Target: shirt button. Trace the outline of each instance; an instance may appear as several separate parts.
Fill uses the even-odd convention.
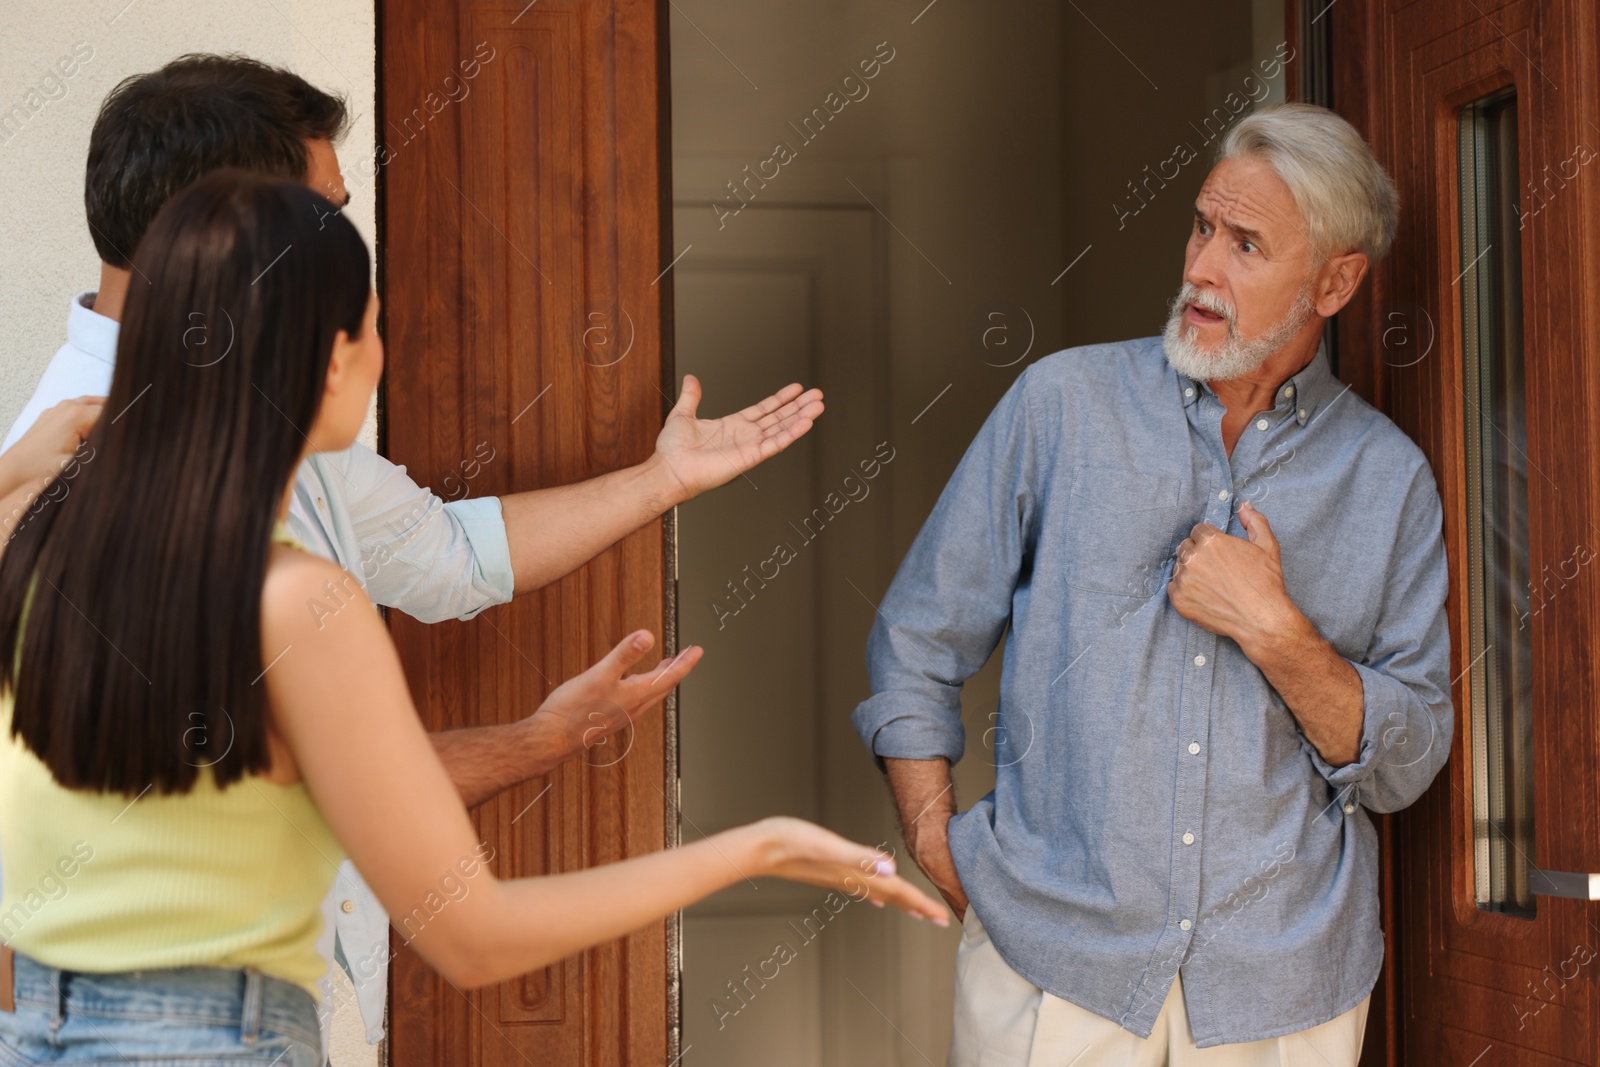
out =
[[[1294,387],[1291,383],[1283,388],[1283,395],[1286,397],[1292,397],[1295,391]]]
[[[1200,746],[1198,742],[1191,742],[1188,747],[1188,752],[1192,755],[1197,755],[1200,751]]]
[[[319,509],[324,509],[325,505],[324,501],[322,497],[317,497],[316,504]]]
[[[1182,842],[1186,845],[1193,845],[1195,838],[1193,832],[1185,832],[1182,836]]]
[[[1180,921],[1179,925],[1181,930],[1186,931],[1190,930],[1193,925],[1189,919],[1185,918]]]
[[[1206,662],[1206,659],[1204,655],[1196,655],[1193,661],[1195,666],[1200,667],[1204,666]]]
[[[1298,410],[1298,417],[1302,419],[1306,418],[1308,412],[1303,407]]]
[[[1343,811],[1347,814],[1354,814],[1356,807],[1353,803],[1347,802],[1343,806]]]
[[[354,905],[353,900],[346,899],[341,904],[341,909],[343,913],[348,914],[353,913],[354,909]]]
[[[1219,490],[1218,499],[1225,501],[1229,499],[1231,493],[1226,489]]]
[[[1269,422],[1266,418],[1262,418],[1257,421],[1256,426],[1259,431],[1266,431],[1269,427]]]
[[[1194,389],[1191,387],[1187,387],[1184,392],[1185,397],[1192,397],[1194,394]]]

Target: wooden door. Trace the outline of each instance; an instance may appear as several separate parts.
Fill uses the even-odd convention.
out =
[[[1427,452],[1439,483],[1452,576],[1450,609],[1456,726],[1450,760],[1424,799],[1388,821],[1385,845],[1389,964],[1383,993],[1389,1026],[1364,1064],[1592,1064],[1600,1062],[1600,911],[1591,901],[1589,872],[1600,871],[1597,626],[1600,580],[1587,564],[1600,546],[1596,492],[1596,256],[1600,248],[1593,167],[1597,146],[1596,7],[1590,0],[1346,0],[1332,8],[1333,106],[1363,130],[1398,183],[1403,208],[1398,242],[1365,296],[1342,316],[1340,374],[1388,414]]]
[[[673,387],[664,338],[670,337],[670,219],[662,209],[665,184],[662,16],[652,0],[383,0],[380,7],[380,155],[384,319],[388,350],[384,434],[387,454],[443,497],[496,494],[566,483],[639,462],[650,453]],[[391,1062],[395,1065],[661,1065],[673,1058],[675,960],[664,922],[516,980],[471,993],[451,987],[395,939],[391,999]],[[431,729],[510,721],[530,713],[550,689],[593,663],[630,629],[648,626],[670,649],[667,542],[660,522],[649,525],[563,581],[463,622],[423,625],[393,612],[390,623],[420,709]],[[670,715],[651,714],[620,745],[511,790],[472,813],[502,878],[573,870],[659,849],[675,839],[675,732]]]

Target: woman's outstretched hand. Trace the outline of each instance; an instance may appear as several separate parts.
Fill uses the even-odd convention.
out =
[[[761,865],[760,874],[836,889],[858,900],[867,899],[880,907],[889,903],[919,918],[927,918],[941,926],[949,926],[949,915],[946,908],[896,873],[895,858],[873,847],[854,843],[813,823],[786,816],[774,816],[743,828],[760,836],[755,852]]]

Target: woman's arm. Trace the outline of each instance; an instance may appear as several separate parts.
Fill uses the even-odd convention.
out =
[[[584,871],[504,881],[477,869],[479,842],[460,800],[418,719],[392,643],[369,602],[357,592],[334,616],[326,613],[324,584],[343,574],[329,562],[286,549],[276,549],[263,593],[263,663],[275,729],[292,754],[292,766],[274,767],[274,779],[302,777],[327,822],[395,922],[428,962],[456,985],[478,986],[536,969],[586,947],[622,936],[737,881],[775,875],[829,887],[945,922],[945,910],[893,872],[893,860],[798,819],[773,819],[717,834],[694,844]]]
[[[70,479],[79,467],[93,457],[79,454],[84,441],[103,409],[105,398],[82,397],[61,402],[43,412],[26,433],[0,455],[0,552],[30,515],[70,492]],[[48,495],[41,496],[39,491],[60,475],[60,480]]]
[[[43,483],[63,472],[74,460],[74,456],[103,410],[104,397],[81,397],[76,399],[63,401],[46,410],[22,437],[0,455],[0,497],[8,497],[20,490],[37,490]]]

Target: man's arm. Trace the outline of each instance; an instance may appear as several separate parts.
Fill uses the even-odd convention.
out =
[[[943,758],[926,760],[888,758],[885,763],[903,837],[913,858],[960,920],[964,919],[968,902],[956,871],[948,840],[948,822],[957,813],[949,760]]]
[[[1245,655],[1257,666],[1294,715],[1306,737],[1331,767],[1339,768],[1355,762],[1359,755],[1364,720],[1363,688],[1359,674],[1315,628],[1311,621],[1297,608],[1277,626],[1267,627],[1240,642]]]
[[[642,464],[561,486],[504,495],[500,498],[516,594],[526,593],[552,583],[573,572],[611,546],[665,513],[679,502],[655,455]]]
[[[422,622],[470,618],[486,608],[556,581],[680,502],[748,470],[805,434],[822,410],[821,393],[793,384],[748,409],[718,420],[700,420],[693,415],[701,394],[698,381],[687,375],[680,399],[658,437],[656,452],[642,464],[573,484],[496,497],[465,497],[469,481],[497,457],[489,442],[482,442],[438,488],[449,500],[418,484],[399,466],[358,444],[344,452],[311,457],[309,464],[329,493],[337,496],[355,541],[367,593],[374,602],[401,610]]]
[[[956,469],[907,554],[881,604],[868,640],[867,659],[873,696],[858,706],[851,718],[865,744],[886,772],[909,853],[959,917],[968,905],[949,847],[948,824],[956,812],[950,766],[964,754],[965,737],[961,721],[960,688],[988,661],[1005,629],[1023,563],[1035,536],[1039,463],[1027,393],[1030,372],[1024,372],[992,411]]]
[[[430,732],[428,738],[466,807],[470,808],[523,781],[542,776],[575,754],[558,748],[550,737],[537,737],[532,727],[536,713],[517,723]]]
[[[1310,741],[1330,766],[1339,767],[1357,760],[1363,725],[1363,690],[1358,672],[1324,639],[1288,595],[1282,574],[1280,548],[1265,518],[1246,500],[1237,511],[1249,540],[1232,537],[1208,524],[1197,525],[1180,547],[1168,593],[1178,613],[1210,631],[1233,638],[1279,694]]]
[[[1412,803],[1428,786],[1448,756],[1454,721],[1449,679],[1450,643],[1445,607],[1449,576],[1441,535],[1442,511],[1429,469],[1419,463],[1401,511],[1392,558],[1373,564],[1387,567],[1383,602],[1370,644],[1358,661],[1344,658],[1317,633],[1284,591],[1277,543],[1263,517],[1246,503],[1239,508],[1249,541],[1228,536],[1212,527],[1196,527],[1195,536],[1181,547],[1169,593],[1179,613],[1215,633],[1233,637],[1272,684],[1302,727],[1315,768],[1332,785],[1351,794],[1359,788],[1359,802],[1374,812],[1396,811]]]
[[[648,671],[625,677],[622,673],[638,661],[654,642],[648,630],[630,634],[596,665],[555,689],[533,714],[517,723],[434,732],[427,735],[465,805],[471,807],[520,782],[545,775],[560,764],[609,740],[632,725],[645,711],[659,703],[698,663],[704,649],[693,645]]]
[[[823,409],[820,391],[791,384],[752,406],[718,420],[695,417],[702,389],[694,375],[685,375],[679,400],[667,417],[652,456],[640,465],[567,485],[501,496],[516,594],[546,586],[577,569],[616,542],[688,499],[731,480],[786,448],[808,431]]]

